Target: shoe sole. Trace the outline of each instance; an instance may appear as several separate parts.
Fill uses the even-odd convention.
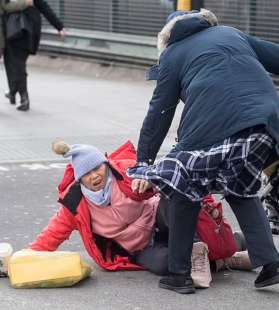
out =
[[[195,288],[181,287],[175,287],[160,283],[159,282],[159,287],[164,289],[168,289],[176,292],[182,294],[194,294],[195,292]]]
[[[29,105],[28,107],[22,106],[18,106],[17,109],[19,111],[25,111],[23,112],[27,111],[31,110],[30,109]]]
[[[257,288],[261,288],[274,285],[277,284],[279,284],[279,275],[276,275],[276,276],[270,279],[264,281],[260,283],[258,283],[256,284],[255,282],[255,287]]]

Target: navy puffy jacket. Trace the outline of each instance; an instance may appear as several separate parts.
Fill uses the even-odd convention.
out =
[[[155,159],[158,151],[167,133],[172,122],[176,107],[180,99],[184,104],[178,131],[178,143],[176,147],[179,150],[196,150],[208,147],[217,143],[243,129],[260,124],[264,124],[271,135],[279,142],[279,98],[269,73],[279,74],[279,45],[249,36],[234,28],[223,26],[212,26],[208,21],[196,15],[177,20],[171,29],[167,46],[161,55],[159,60],[157,84],[146,116],[141,130],[138,147],[138,162],[152,163]]]

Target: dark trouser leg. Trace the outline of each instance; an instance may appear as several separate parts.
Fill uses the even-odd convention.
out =
[[[4,62],[6,73],[9,89],[9,91],[11,95],[15,95],[16,94],[18,90],[16,78],[16,68],[13,63],[13,52],[12,48],[8,45],[7,45],[4,52]]]
[[[21,96],[21,98],[25,96],[27,96],[28,91],[27,90],[27,76],[26,65],[29,54],[28,51],[24,50],[21,50],[21,52],[19,56],[19,63],[18,61],[19,66],[18,69],[19,71],[18,76],[19,74],[18,86],[18,90]]]
[[[10,93],[14,95],[18,92],[22,95],[27,93],[27,79],[26,64],[29,54],[27,50],[19,48],[20,47],[16,46],[8,42],[5,51],[4,56],[4,60],[6,71],[9,86],[10,90]]]
[[[151,246],[145,249],[136,255],[135,259],[135,263],[145,268],[151,272],[157,275],[161,275],[162,276],[167,274],[168,272],[168,249],[165,245],[161,244],[156,244],[153,246]]]
[[[190,275],[191,269],[191,256],[192,252],[193,244],[197,223],[198,217],[201,207],[200,203],[194,202],[191,201],[184,196],[176,192],[175,192],[171,199],[169,211],[169,272],[177,274],[186,274]]]
[[[271,231],[268,220],[262,205],[258,197],[252,198],[242,198],[230,195],[226,197],[226,199],[230,205],[238,221],[247,243],[247,247],[252,264],[254,268],[268,264],[279,260],[279,255],[275,247]]]

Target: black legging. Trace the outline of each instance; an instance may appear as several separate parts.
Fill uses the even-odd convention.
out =
[[[168,272],[168,243],[169,219],[168,221],[169,213],[169,202],[161,197],[159,204],[156,215],[156,226],[155,230],[154,237],[150,246],[141,251],[133,258],[135,263],[147,269],[151,272],[158,275],[166,275]]]
[[[20,47],[20,46],[12,42],[8,42],[4,51],[4,61],[7,77],[9,88],[10,94],[15,95],[18,91],[21,96],[27,94],[27,79],[26,64],[29,54],[28,50]]]
[[[134,259],[135,262],[149,270],[149,271],[158,275],[167,275],[169,268],[168,266],[169,262],[169,250],[176,253],[185,252],[186,248],[180,244],[175,248],[169,249],[168,246],[169,239],[173,234],[169,235],[169,225],[171,224],[170,220],[173,221],[173,216],[169,216],[174,212],[170,212],[171,202],[162,198],[161,198],[157,212],[156,217],[156,232],[153,240],[153,244],[137,254]],[[186,235],[189,235],[190,227],[186,228],[183,223],[183,228],[186,229]],[[174,246],[177,244],[171,241],[169,242]],[[191,258],[192,247],[190,253],[190,260]],[[174,226],[178,228],[177,224],[176,222]],[[191,212],[193,209],[194,213],[196,210],[191,208]],[[194,228],[194,236],[196,230]]]

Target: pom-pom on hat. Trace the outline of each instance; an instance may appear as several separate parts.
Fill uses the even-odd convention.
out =
[[[88,145],[80,144],[69,145],[63,141],[57,141],[52,143],[52,149],[55,153],[59,155],[63,155],[63,157],[67,158],[71,157],[75,176],[75,179],[78,181],[83,176],[103,163],[107,162],[107,158],[105,156],[100,150],[93,146]]]

